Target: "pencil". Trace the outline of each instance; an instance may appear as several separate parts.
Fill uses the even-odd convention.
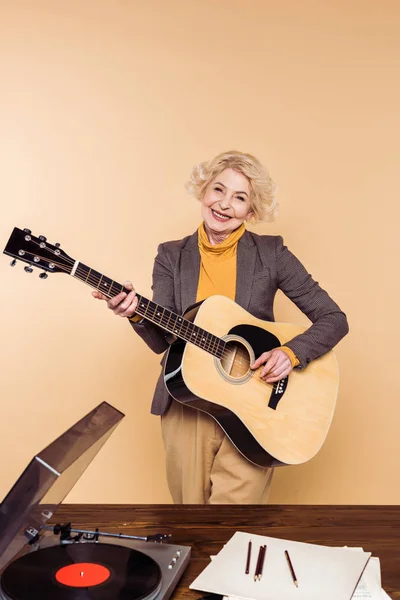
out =
[[[262,548],[262,553],[260,563],[258,576],[258,580],[261,580],[263,569],[263,568],[265,557],[267,547],[265,544]]]
[[[251,539],[248,543],[248,547],[246,565],[245,574],[249,574],[250,567],[251,553],[252,548],[252,544]]]
[[[287,550],[284,551],[288,564],[291,574],[294,583],[298,588],[298,583],[296,575],[290,558],[289,554]]]
[[[260,546],[259,548],[259,552],[257,561],[256,568],[254,576],[254,581],[257,581],[258,579],[259,572],[261,561],[263,550],[263,546]]]

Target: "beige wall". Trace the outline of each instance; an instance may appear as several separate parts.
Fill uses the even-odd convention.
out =
[[[186,195],[183,184],[192,165],[230,147],[254,153],[266,164],[279,185],[280,216],[275,224],[258,227],[258,233],[281,233],[290,247],[348,314],[352,333],[337,348],[341,371],[341,386],[334,422],[324,448],[310,464],[277,472],[271,498],[274,503],[396,503],[400,501],[400,415],[397,355],[400,329],[398,316],[399,194],[399,4],[393,0],[376,3],[357,0],[203,1],[71,0],[0,0],[0,197],[1,207],[0,238],[2,247],[15,224],[59,242],[68,253],[121,281],[131,277],[140,292],[150,294],[152,264],[158,242],[185,236],[199,224],[199,205]],[[159,361],[123,320],[115,318],[102,303],[92,300],[89,289],[60,274],[43,281],[19,267],[10,270],[7,257],[1,256],[1,347],[0,496],[5,494],[32,455],[103,399],[125,412],[127,416],[68,499],[77,502],[170,502],[165,480],[158,419],[148,413]],[[305,323],[305,319],[286,299],[278,297],[275,317]]]

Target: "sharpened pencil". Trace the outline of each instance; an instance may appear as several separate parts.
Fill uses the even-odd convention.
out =
[[[284,551],[291,574],[293,581],[293,582],[298,588],[298,583],[296,575],[290,558],[289,554],[287,550]]]
[[[254,581],[258,581],[258,578],[261,561],[263,550],[263,546],[260,546],[259,549],[258,557],[257,561],[256,568],[254,576]]]
[[[258,576],[258,580],[261,580],[263,569],[265,557],[267,546],[265,545],[263,546],[262,547],[262,552],[261,559],[260,563]]]

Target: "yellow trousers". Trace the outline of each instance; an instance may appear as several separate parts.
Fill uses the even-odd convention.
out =
[[[266,504],[274,469],[257,467],[245,459],[230,441],[213,418],[202,412],[181,404],[173,400],[168,411],[162,418],[162,433],[166,454],[167,480],[174,504]]]

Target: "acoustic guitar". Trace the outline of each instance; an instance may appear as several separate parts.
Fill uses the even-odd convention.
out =
[[[293,370],[289,376],[273,384],[268,384],[261,379],[258,371],[251,370],[250,366],[261,353],[282,345],[306,329],[294,324],[263,321],[253,316],[230,299],[222,296],[212,296],[188,309],[184,315],[177,314],[138,294],[137,314],[175,336],[175,340],[169,348],[164,367],[164,381],[169,394],[179,402],[207,413],[216,420],[239,451],[251,462],[262,467],[301,464],[312,458],[324,443],[333,418],[338,388],[338,368],[336,358],[332,351],[309,364],[305,370]],[[58,245],[49,244],[44,236],[35,237],[30,230],[15,228],[3,252],[13,258],[12,266],[17,259],[27,263],[25,270],[30,273],[35,266],[43,269],[39,277],[46,278],[49,273],[65,273],[101,292],[110,299],[123,291],[130,293],[124,286],[66,254]]]

